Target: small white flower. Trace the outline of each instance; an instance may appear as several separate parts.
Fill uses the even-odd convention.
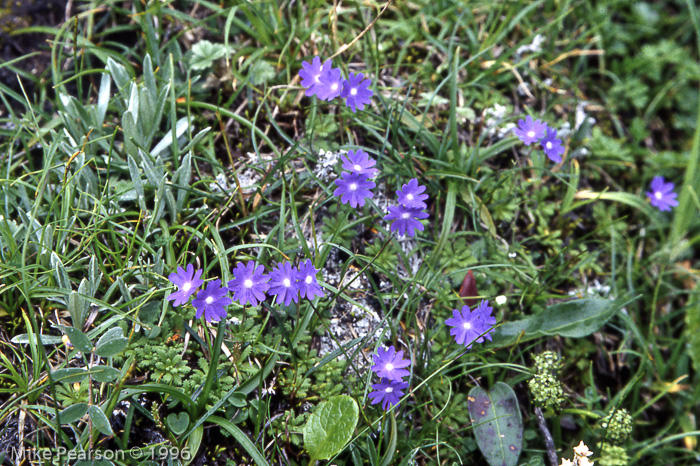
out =
[[[580,444],[576,447],[572,448],[577,456],[585,457],[589,456],[593,454],[584,443],[583,441],[580,441]]]
[[[496,305],[497,304],[500,306],[504,305],[507,301],[507,300],[506,296],[502,295],[500,295],[495,298]]]

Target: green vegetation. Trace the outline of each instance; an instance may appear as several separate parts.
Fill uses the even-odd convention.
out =
[[[16,448],[141,453],[80,464],[156,464],[149,452],[171,452],[171,464],[304,465],[312,463],[357,466],[468,464],[548,465],[584,441],[597,465],[681,465],[697,463],[700,406],[700,13],[693,1],[602,0],[325,2],[321,1],[75,0],[68,20],[37,18],[3,36],[0,71],[0,461],[15,461]],[[308,259],[316,265],[326,297],[283,306],[269,298],[258,307],[231,304],[219,325],[197,317],[193,305],[173,306],[168,275],[189,264],[227,285],[237,262],[257,261],[269,272],[278,263]],[[314,57],[331,58],[344,75],[361,72],[372,81],[372,104],[354,114],[339,98],[329,102],[305,96],[297,72]],[[339,152],[361,148],[377,161],[374,195],[363,208],[351,208],[333,195],[341,163],[332,164]],[[387,412],[367,398],[377,380],[370,368],[377,348],[393,345],[412,361],[402,402]],[[429,217],[414,238],[398,237],[383,218],[397,191],[412,177],[427,187]],[[489,340],[463,348],[444,323],[466,300],[488,299],[498,323]],[[510,130],[527,114],[558,130],[566,151],[560,164],[550,161],[537,143],[526,147]],[[652,206],[646,194],[655,175],[674,183],[679,205],[666,213]],[[503,429],[518,446],[495,440],[489,429]],[[477,286],[460,295],[460,285],[471,270]]]

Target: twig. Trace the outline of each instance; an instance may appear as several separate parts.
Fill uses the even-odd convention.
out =
[[[329,60],[337,56],[342,53],[353,45],[361,39],[374,25],[379,18],[386,10],[392,2],[394,0],[388,0],[382,9],[378,14],[372,21],[358,36],[353,39],[350,43],[342,45],[334,54],[329,57]]]
[[[545,418],[540,407],[535,407],[534,409],[538,424],[540,430],[544,436],[545,444],[550,462],[552,466],[558,466],[558,460],[553,439],[547,427]]]

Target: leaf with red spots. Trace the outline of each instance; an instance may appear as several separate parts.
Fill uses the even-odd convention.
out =
[[[477,386],[470,390],[468,398],[468,407],[477,443],[490,466],[515,466],[522,449],[523,431],[523,423],[517,399],[512,389],[506,383],[498,382],[490,391],[486,391],[482,388]]]

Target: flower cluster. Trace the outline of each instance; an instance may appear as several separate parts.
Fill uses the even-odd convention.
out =
[[[399,398],[405,394],[401,391],[408,387],[408,383],[403,381],[403,377],[407,376],[411,373],[405,369],[411,365],[411,360],[403,360],[403,350],[396,352],[394,345],[387,348],[389,349],[378,348],[377,352],[373,357],[374,364],[371,368],[381,379],[379,383],[371,385],[374,390],[368,395],[372,400],[371,404],[376,404],[382,402],[382,408],[386,410],[399,403]]]
[[[633,429],[633,419],[628,410],[621,408],[622,409],[617,409],[609,413],[598,422],[597,427],[604,430],[604,436],[615,444],[619,444],[622,443],[630,437]]]
[[[560,163],[562,159],[561,155],[565,152],[561,139],[557,139],[557,131],[540,120],[533,120],[531,116],[527,116],[526,119],[522,119],[518,121],[518,127],[513,130],[515,134],[524,144],[528,146],[534,142],[539,142],[544,152],[550,160],[556,163]]]
[[[461,312],[456,309],[453,310],[453,317],[445,320],[446,325],[453,327],[450,331],[450,335],[454,336],[456,343],[463,345],[469,350],[474,343],[481,343],[486,339],[491,340],[491,333],[496,322],[496,318],[491,315],[493,308],[488,305],[488,300],[483,300],[472,312],[469,306],[463,305]]]
[[[569,460],[563,458],[560,466],[593,466],[595,463],[587,458],[593,454],[583,442],[582,440],[579,445],[573,448],[575,455],[573,460]]]
[[[535,369],[535,375],[528,382],[528,386],[532,395],[532,400],[535,405],[541,408],[547,409],[551,409],[557,412],[561,409],[562,404],[566,401],[562,384],[558,377],[558,371],[562,367],[562,363],[558,355],[552,351],[546,351],[533,357]]]
[[[349,203],[353,208],[364,206],[366,198],[372,198],[373,194],[370,190],[377,185],[369,179],[377,175],[379,171],[375,167],[376,161],[369,157],[361,148],[356,151],[350,150],[346,156],[341,157],[343,164],[343,169],[350,170],[342,172],[341,177],[335,180],[337,187],[334,192],[334,196],[339,196],[343,204]]]
[[[428,198],[428,194],[424,194],[425,186],[419,185],[417,179],[413,178],[408,183],[403,185],[401,190],[396,191],[398,198],[399,206],[388,206],[389,213],[384,218],[384,220],[393,221],[391,225],[391,231],[398,231],[399,235],[413,237],[416,229],[420,231],[424,230],[423,224],[419,221],[428,217],[426,210],[427,206],[425,202]]]
[[[355,113],[356,109],[364,110],[365,105],[369,104],[374,92],[369,89],[372,80],[364,78],[364,73],[350,73],[348,79],[342,79],[340,68],[333,68],[331,59],[327,59],[322,65],[320,57],[315,56],[310,63],[304,61],[299,72],[302,86],[306,88],[305,95],[310,96],[315,95],[322,100],[330,101],[339,96],[345,100],[345,104]]]
[[[289,261],[277,265],[269,275],[265,273],[265,267],[252,261],[237,264],[233,271],[234,278],[228,282],[227,286],[222,286],[220,278],[207,283],[206,288],[200,291],[192,302],[196,310],[196,318],[204,317],[207,322],[217,322],[227,315],[225,307],[235,301],[242,305],[256,306],[266,300],[266,292],[275,296],[275,303],[287,306],[293,301],[298,304],[299,297],[311,300],[325,295],[317,280],[318,271],[310,259],[306,259],[295,269]],[[187,302],[203,283],[201,279],[202,269],[195,272],[191,263],[185,271],[179,266],[176,273],[170,274],[169,281],[178,287],[178,290],[167,296],[167,300],[175,300],[174,305],[178,306]],[[228,292],[233,292],[233,300],[227,296]]]

